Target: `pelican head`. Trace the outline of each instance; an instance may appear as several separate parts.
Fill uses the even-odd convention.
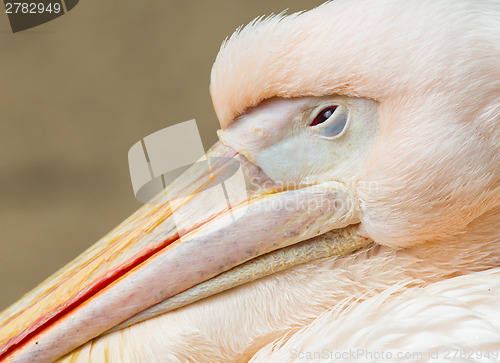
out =
[[[1,315],[0,357],[14,362],[54,360],[95,339],[111,339],[127,329],[128,334],[154,321],[164,329],[179,332],[180,326],[195,326],[183,336],[204,331],[214,344],[224,346],[226,357],[240,357],[249,345],[259,346],[258,340],[291,329],[282,311],[309,311],[295,316],[297,325],[352,296],[366,296],[407,278],[415,286],[497,266],[500,260],[498,224],[500,220],[500,61],[500,7],[497,1],[435,0],[336,0],[303,13],[259,19],[234,33],[222,46],[212,70],[210,91],[220,124],[219,141],[208,153],[208,164],[198,164],[97,243]],[[245,334],[225,333],[224,319],[238,323]],[[217,202],[218,195],[229,197],[230,204]],[[226,185],[223,195],[215,191],[221,181]],[[278,282],[289,287],[280,291]]]

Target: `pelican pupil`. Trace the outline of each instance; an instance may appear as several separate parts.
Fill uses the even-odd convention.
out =
[[[322,110],[316,117],[310,126],[313,126],[318,125],[324,122],[330,118],[333,114],[337,108],[337,106],[331,106]]]

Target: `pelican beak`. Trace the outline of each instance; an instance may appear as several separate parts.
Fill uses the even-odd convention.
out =
[[[335,182],[300,187],[280,186],[271,181],[260,169],[228,147],[218,143],[207,153],[205,161],[196,164],[153,199],[94,245],[0,315],[0,358],[15,362],[52,361],[111,329],[165,312],[161,307],[187,291],[225,276],[244,282],[275,272],[280,264],[274,252],[298,247],[301,243],[312,243],[321,235],[359,222],[352,193],[344,184]],[[351,251],[367,244],[367,238],[349,242],[345,239],[337,243],[333,253]],[[295,250],[281,262],[284,268],[306,261]],[[241,267],[251,263],[260,266],[260,273],[250,272]],[[179,307],[191,301],[178,301],[174,307]],[[321,252],[311,254],[317,258],[326,256]],[[236,285],[230,281],[223,289]],[[207,296],[206,288],[200,297]],[[324,249],[332,252],[332,246]]]

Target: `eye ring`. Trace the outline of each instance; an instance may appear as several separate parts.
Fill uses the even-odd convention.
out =
[[[329,105],[329,106],[321,108],[309,125],[314,131],[322,136],[329,138],[336,138],[343,135],[349,119],[349,112],[348,108],[342,105]]]

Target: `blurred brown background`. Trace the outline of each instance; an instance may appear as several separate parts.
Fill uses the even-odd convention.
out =
[[[289,9],[288,13],[313,7],[323,2],[308,0],[260,0],[164,1],[82,0],[73,10],[53,21],[32,29],[12,34],[6,14],[0,14],[0,80],[1,84],[0,113],[0,311],[92,244],[141,205],[134,198],[129,175],[127,156],[129,148],[144,136],[173,124],[196,118],[206,150],[215,142],[218,125],[208,92],[210,70],[221,42],[239,26],[260,15]]]

